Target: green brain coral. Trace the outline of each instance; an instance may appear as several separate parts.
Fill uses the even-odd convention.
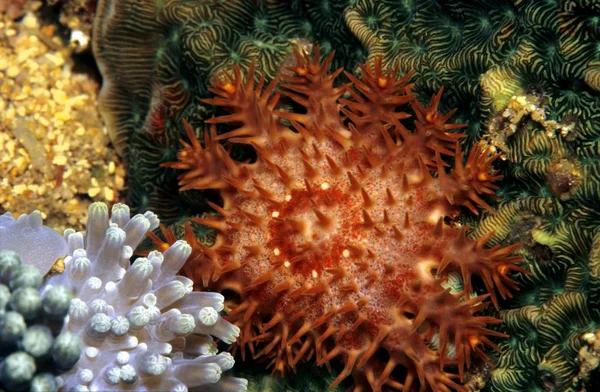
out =
[[[536,96],[520,96],[510,100],[507,107],[498,118],[493,119],[483,142],[498,146],[505,154],[504,172],[506,180],[498,193],[501,197],[498,212],[475,223],[474,236],[495,229],[492,244],[522,243],[520,252],[531,275],[517,275],[520,291],[513,298],[503,302],[495,316],[505,320],[498,329],[511,337],[499,343],[502,353],[496,356],[496,368],[490,374],[488,389],[495,392],[506,391],[577,391],[585,385],[578,376],[580,364],[575,360],[583,344],[582,335],[600,329],[598,257],[600,242],[600,160],[599,137],[589,141],[577,127],[565,126],[545,118],[546,109]]]
[[[338,372],[330,372],[324,367],[319,368],[307,363],[298,365],[295,374],[283,378],[265,373],[264,364],[256,362],[250,366],[245,362],[234,368],[236,377],[242,377],[248,379],[248,392],[318,392],[329,391],[329,385],[334,381],[337,376]],[[331,390],[331,392],[344,392],[347,388],[347,383],[344,383]]]

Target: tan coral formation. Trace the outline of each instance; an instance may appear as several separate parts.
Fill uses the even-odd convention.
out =
[[[596,371],[600,365],[600,331],[598,331],[585,333],[581,338],[585,343],[578,352],[577,362],[579,363],[579,371],[576,377],[577,379],[582,380],[589,381],[592,372]],[[579,392],[585,392],[586,388],[581,388]]]
[[[48,224],[60,230],[68,227],[83,228],[87,209],[92,199],[112,203],[118,199],[118,194],[124,187],[125,171],[117,156],[109,146],[109,140],[97,109],[98,84],[87,75],[72,73],[68,48],[63,47],[59,39],[40,31],[52,31],[42,28],[33,14],[27,14],[22,23],[15,23],[5,18],[0,20],[0,149],[0,213],[10,211],[16,216],[38,209],[48,214]]]
[[[492,118],[488,125],[487,133],[485,136],[485,144],[492,146],[500,152],[504,160],[508,151],[506,144],[506,139],[510,136],[517,132],[519,124],[524,118],[529,117],[543,128],[548,138],[552,138],[556,137],[558,132],[562,137],[567,137],[571,131],[575,129],[575,123],[571,122],[562,124],[554,120],[550,120],[546,118],[546,110],[542,101],[542,97],[534,94],[526,95],[515,95],[511,97],[505,107],[500,111],[498,115]]]

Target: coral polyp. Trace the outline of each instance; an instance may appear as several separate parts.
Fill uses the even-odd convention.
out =
[[[493,209],[484,199],[494,195],[494,181],[500,178],[493,166],[496,155],[474,146],[465,159],[458,142],[464,135],[452,132],[463,125],[449,123],[451,115],[438,112],[441,91],[425,106],[414,100],[408,77],[397,77],[397,69],[382,69],[381,58],[362,66],[361,78],[348,74],[349,84],[338,86],[334,83],[342,69],[329,73],[333,53],[321,62],[318,47],[313,55],[295,52],[296,62],[266,86],[263,77],[256,83],[252,65],[245,79],[239,68],[215,79],[211,90],[216,96],[203,102],[228,109],[230,114],[208,120],[214,127],[204,134],[204,146],[198,141],[194,128],[185,124],[190,143],[185,143],[176,161],[163,165],[184,171],[180,176],[181,191],[217,189],[222,203],[210,203],[217,213],[193,219],[218,231],[216,242],[211,248],[198,243],[184,270],[200,286],[231,293],[228,320],[241,328],[238,345],[242,356],[268,357],[274,372],[284,373],[305,359],[324,365],[341,360],[345,366],[331,387],[352,375],[356,391],[465,390],[460,382],[474,355],[489,363],[482,346],[496,347],[490,338],[506,336],[487,328],[500,320],[478,314],[490,301],[495,305],[517,288],[510,275],[519,268],[520,257],[511,254],[519,245],[487,247],[490,232],[475,241],[467,236],[467,228],[454,221],[463,206],[477,213],[480,208]],[[253,162],[239,162],[230,158],[226,148],[233,143],[252,145],[258,158]],[[293,101],[300,111],[278,110],[281,97]],[[462,278],[462,290],[448,288],[450,276]],[[214,124],[227,124],[233,128],[217,136]],[[474,277],[482,283],[482,295],[473,295]],[[413,125],[407,121],[413,110]]]

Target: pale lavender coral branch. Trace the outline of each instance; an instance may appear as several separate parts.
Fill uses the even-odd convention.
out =
[[[56,261],[67,254],[67,245],[58,232],[50,228],[43,225],[43,220],[41,212],[37,210],[28,215],[24,214],[15,220],[13,216],[8,212],[0,216],[0,250],[12,250],[19,253],[23,264],[34,266],[39,270],[42,275],[46,275]]]

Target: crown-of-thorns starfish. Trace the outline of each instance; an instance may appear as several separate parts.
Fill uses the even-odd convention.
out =
[[[200,144],[193,129],[185,122],[188,139],[175,162],[163,165],[185,171],[180,176],[181,190],[217,189],[223,202],[211,205],[218,214],[193,219],[220,232],[212,248],[198,243],[185,270],[200,286],[235,293],[228,318],[243,329],[238,344],[243,355],[270,358],[274,371],[282,373],[302,360],[314,360],[321,365],[337,359],[345,364],[334,386],[352,374],[356,391],[465,390],[456,380],[471,363],[472,353],[489,362],[481,345],[496,347],[489,336],[504,336],[485,327],[500,320],[478,314],[488,297],[497,307],[497,295],[508,297],[516,285],[509,275],[513,271],[526,272],[517,265],[521,258],[511,255],[518,245],[486,248],[487,236],[475,241],[466,237],[466,227],[449,226],[444,219],[457,217],[461,205],[477,213],[477,206],[493,210],[480,196],[494,196],[494,180],[501,178],[492,167],[495,157],[475,146],[464,161],[457,140],[465,135],[448,132],[463,125],[447,123],[452,113],[443,114],[438,111],[441,89],[426,107],[415,101],[407,77],[398,78],[396,69],[384,71],[379,58],[371,65],[363,65],[361,79],[348,74],[349,84],[335,88],[334,80],[343,70],[327,73],[333,54],[320,61],[317,47],[314,57],[296,51],[296,63],[266,87],[263,77],[256,84],[253,66],[244,80],[239,68],[213,81],[212,91],[217,96],[203,101],[230,110],[230,114],[209,120],[213,125]],[[234,162],[220,142],[250,144],[256,151],[258,159],[251,163]],[[460,294],[444,288],[450,274],[460,274],[464,289]],[[298,112],[278,111],[278,102],[282,95],[302,108]],[[488,294],[471,297],[473,275],[482,279]],[[231,124],[234,129],[217,136],[214,124]],[[413,109],[414,127],[401,124]],[[454,167],[448,169],[450,158],[454,158]]]

